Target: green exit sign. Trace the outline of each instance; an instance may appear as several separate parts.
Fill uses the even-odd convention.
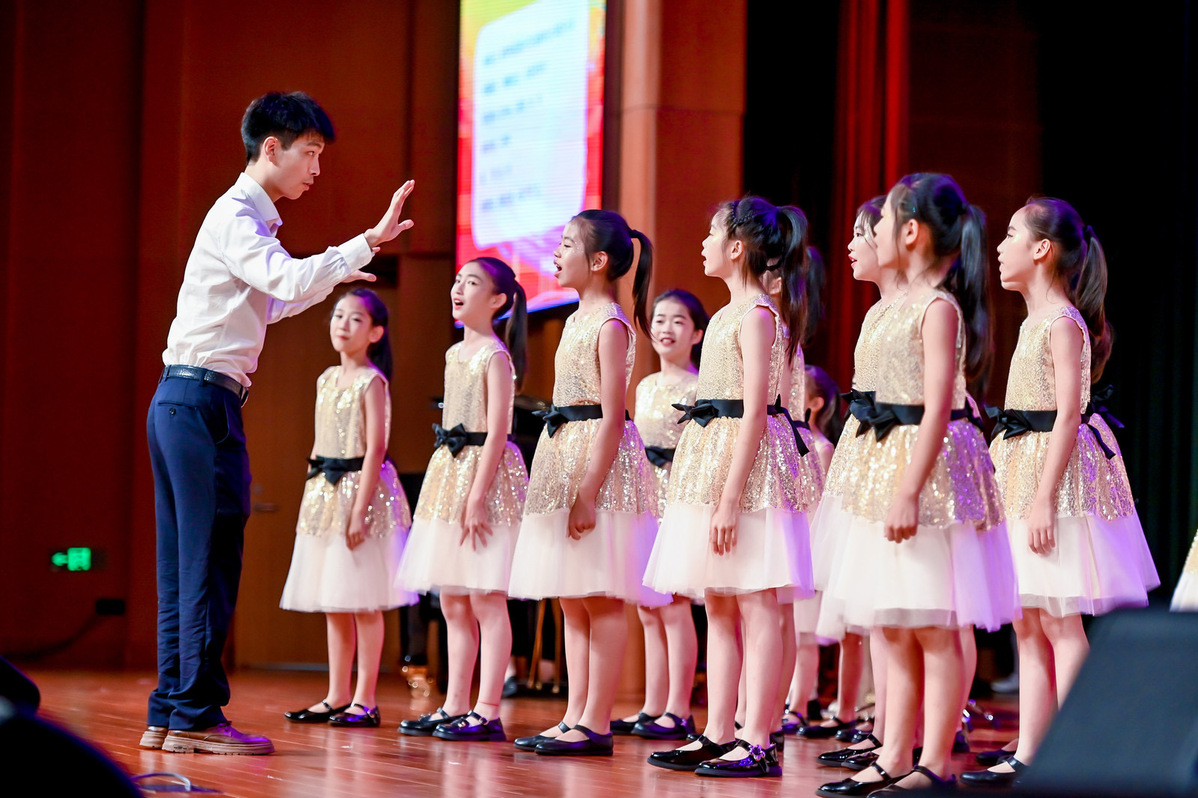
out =
[[[93,550],[89,547],[72,547],[62,551],[53,552],[50,559],[53,570],[83,571],[90,571],[93,567]]]

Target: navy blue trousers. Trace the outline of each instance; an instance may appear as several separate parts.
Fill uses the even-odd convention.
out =
[[[250,473],[239,400],[233,393],[214,384],[176,377],[160,380],[148,413],[147,431],[154,478],[157,539],[158,644],[158,682],[149,699],[148,724],[183,730],[204,729],[226,721],[222,709],[229,702],[229,685],[221,660],[236,601],[242,562],[244,527],[249,514]]]

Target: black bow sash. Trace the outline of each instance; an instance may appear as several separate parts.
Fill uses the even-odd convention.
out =
[[[988,405],[986,411],[988,415],[996,420],[996,424],[994,433],[996,437],[1001,433],[1005,439],[1018,437],[1028,432],[1050,432],[1055,422],[1057,411],[1041,411],[1002,409]]]
[[[871,427],[870,416],[874,407],[875,391],[860,391],[852,388],[849,392],[841,394],[841,399],[848,404],[848,412],[859,421],[856,435],[860,436],[866,433]]]
[[[364,461],[364,457],[352,458],[329,458],[321,456],[316,456],[307,460],[310,466],[306,479],[310,479],[322,473],[330,484],[336,485],[345,474],[361,471]]]
[[[433,428],[435,435],[435,441],[434,450],[443,446],[447,447],[454,458],[467,446],[481,446],[486,443],[487,432],[467,432],[461,422],[448,430],[438,424],[434,423]]]
[[[883,440],[894,427],[904,425],[919,425],[924,414],[924,405],[904,405],[878,402],[874,405],[867,418],[867,423],[874,429],[877,441]],[[967,403],[965,408],[951,410],[950,421],[967,419],[981,430],[981,420],[974,414],[972,406]]]
[[[553,437],[560,428],[568,423],[577,421],[601,419],[603,414],[601,405],[586,404],[578,405],[558,406],[551,404],[549,409],[534,411],[534,415],[541,417],[544,421],[548,437]],[[631,420],[627,410],[625,410],[625,420]]]
[[[682,424],[691,419],[704,428],[713,419],[718,417],[741,418],[744,414],[744,401],[737,399],[703,399],[697,401],[695,405],[675,404],[671,406],[684,413],[677,423]],[[806,428],[806,422],[794,422],[778,396],[773,404],[767,406],[767,415],[783,415],[792,429],[799,454],[803,457],[810,451],[797,432],[801,425]]]
[[[1057,414],[1057,410],[1041,411],[1000,409],[993,407],[987,407],[987,413],[996,420],[995,436],[1002,432],[1003,439],[1014,438],[1029,432],[1050,432],[1054,426]],[[1106,443],[1098,429],[1089,423],[1093,415],[1100,415],[1112,429],[1122,429],[1124,425],[1115,417],[1103,403],[1108,400],[1113,393],[1112,385],[1093,393],[1081,417],[1081,424],[1088,429],[1108,460],[1115,456],[1114,450]]]
[[[673,461],[676,449],[672,448],[668,448],[652,446],[646,446],[645,449],[648,460],[654,465],[660,468],[664,468]]]

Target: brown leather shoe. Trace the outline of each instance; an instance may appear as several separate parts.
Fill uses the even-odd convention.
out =
[[[166,727],[156,726],[147,726],[139,742],[140,747],[154,750],[161,749],[168,731]]]
[[[163,752],[187,753],[194,752],[235,755],[261,755],[273,753],[274,747],[270,740],[263,736],[242,734],[226,722],[205,730],[171,730],[167,735],[162,745]]]

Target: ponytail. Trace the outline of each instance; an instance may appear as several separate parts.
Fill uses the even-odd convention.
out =
[[[794,206],[775,207],[759,197],[747,196],[742,199],[724,204],[716,214],[717,224],[722,214],[726,238],[742,241],[746,254],[743,270],[759,282],[766,271],[777,271],[782,284],[779,313],[790,334],[787,346],[787,358],[792,360],[800,344],[812,334],[820,318],[819,300],[823,281],[822,261],[813,269],[808,253],[808,221],[802,210]]]
[[[649,332],[649,327],[647,311],[649,289],[652,273],[653,247],[647,236],[636,230],[630,230],[631,237],[640,243],[640,253],[638,258],[633,287],[634,303],[634,320],[644,332]]]
[[[901,223],[915,219],[929,231],[933,252],[937,258],[956,257],[938,288],[952,294],[959,304],[966,335],[965,375],[972,387],[984,388],[988,374],[991,356],[989,268],[985,229],[985,216],[981,209],[968,203],[960,188],[951,176],[934,173],[916,173],[903,178],[892,188],[888,198],[896,216],[895,235]]]
[[[1091,383],[1099,379],[1110,356],[1114,335],[1112,327],[1106,319],[1104,303],[1108,280],[1108,269],[1103,248],[1090,226],[1084,224],[1076,210],[1065,200],[1046,197],[1030,198],[1026,206],[1025,223],[1034,240],[1048,239],[1053,245],[1052,279],[1059,280],[1069,300],[1081,314],[1088,330],[1091,346]]]
[[[492,319],[493,324],[506,313],[510,313],[500,336],[508,350],[516,380],[517,391],[522,387],[527,365],[527,308],[525,291],[518,281],[514,272],[508,264],[499,258],[483,256],[474,259],[490,276],[494,293],[504,295],[506,301],[496,311]]]
[[[370,316],[372,326],[383,327],[383,334],[378,341],[368,345],[367,356],[372,363],[390,383],[393,369],[393,360],[389,334],[389,315],[386,305],[373,290],[366,288],[355,288],[342,295],[337,302],[349,295],[359,299]]]
[[[571,220],[579,224],[586,254],[589,258],[600,251],[609,255],[605,278],[613,284],[633,268],[633,238],[640,243],[640,254],[637,258],[633,289],[634,299],[634,322],[646,333],[649,329],[647,310],[649,286],[652,274],[652,246],[647,236],[640,232],[631,229],[624,218],[616,212],[589,208],[579,213]]]

